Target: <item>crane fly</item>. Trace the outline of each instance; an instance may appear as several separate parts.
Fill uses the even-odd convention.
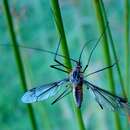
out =
[[[45,51],[49,53],[55,54],[54,60],[57,64],[49,66],[55,69],[57,69],[66,73],[69,73],[69,76],[67,78],[51,83],[42,85],[38,87],[34,88],[31,89],[24,93],[23,97],[21,98],[22,102],[27,103],[31,103],[44,100],[49,98],[50,97],[54,97],[60,89],[61,88],[63,88],[62,92],[58,95],[58,97],[51,103],[53,104],[72,92],[73,92],[73,96],[75,101],[76,106],[79,108],[81,107],[83,99],[83,88],[87,88],[93,95],[94,96],[96,101],[102,109],[106,108],[113,111],[119,111],[127,113],[129,116],[130,114],[130,105],[127,100],[127,99],[117,96],[97,86],[86,80],[84,78],[94,74],[113,67],[116,63],[98,70],[97,70],[86,75],[84,75],[85,72],[90,62],[91,57],[100,40],[104,33],[102,33],[102,34],[97,41],[95,45],[92,49],[89,56],[87,64],[84,68],[82,68],[81,61],[81,57],[86,44],[84,44],[78,60],[75,60],[71,58],[66,57],[57,53],[59,48],[60,42],[59,43],[57,49],[55,53],[50,51]],[[76,63],[75,67],[72,69],[68,67],[62,63],[58,60],[57,61],[57,56],[68,59]],[[60,68],[63,67],[63,69]],[[65,71],[64,69],[65,67]]]

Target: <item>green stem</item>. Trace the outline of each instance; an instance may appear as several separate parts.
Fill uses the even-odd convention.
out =
[[[128,91],[129,93],[128,87],[129,89],[128,85],[129,87],[129,72],[130,70],[129,65],[130,65],[129,62],[130,51],[129,38],[130,32],[129,34],[129,30],[130,24],[129,26],[130,22],[129,24],[130,21],[129,14],[130,9],[129,11],[129,0],[125,0],[125,36],[124,34],[125,40],[125,57],[126,71],[126,82],[125,80],[126,84],[127,93]],[[130,95],[128,93],[126,94]]]
[[[61,40],[61,45],[63,54],[67,56],[68,57],[69,57],[69,53],[67,45],[67,43],[64,30],[62,19],[59,6],[58,0],[51,0],[53,14],[55,19],[56,27],[58,31],[59,36]],[[65,64],[70,68],[72,68],[71,63],[69,59],[65,59]]]
[[[100,31],[101,34],[105,29],[105,24],[102,11],[100,3],[100,0],[92,0],[94,1],[94,5],[95,9],[98,22]],[[105,33],[103,39],[102,37],[103,47],[103,51],[105,60],[107,64],[107,65],[111,65],[111,61],[110,56],[108,42],[107,36]],[[109,69],[108,72],[109,83],[113,94],[114,92],[115,94],[115,85],[114,80],[113,73],[111,69]],[[115,114],[115,118],[116,128],[117,130],[121,130],[121,125],[120,120],[118,114]]]
[[[109,25],[108,23],[108,35],[110,39],[111,47],[112,45],[112,51],[116,62],[117,62],[116,66],[117,64],[117,70],[120,82],[122,90],[122,93],[124,97],[127,97],[125,90],[125,86],[123,80],[121,71],[120,66],[118,63],[118,58],[115,47],[111,32]],[[107,16],[105,9],[104,4],[102,0],[100,0],[102,11],[104,15],[104,21],[107,26],[108,21]]]
[[[22,86],[25,92],[27,89],[27,84],[26,80],[23,66],[22,61],[20,54],[19,49],[17,45],[16,35],[14,29],[13,23],[11,15],[8,4],[8,1],[7,0],[3,0],[3,5],[6,18],[8,28],[11,44],[12,42],[15,57],[17,64],[18,69],[20,76]],[[37,128],[35,118],[33,109],[31,105],[27,105],[28,110],[31,122],[32,128],[33,130],[37,130]]]
[[[54,16],[56,24],[56,25],[58,32],[59,36],[61,39],[61,44],[63,55],[66,55],[64,56],[69,57],[69,53],[67,45],[66,36],[65,38],[65,33],[62,20],[61,14],[59,6],[58,0],[51,0],[52,11],[53,11]],[[85,127],[83,122],[82,115],[80,109],[76,107],[75,103],[73,102],[76,115],[77,121],[79,126],[79,130],[85,130]],[[65,59],[65,64],[70,68],[72,68],[71,63],[69,59]]]
[[[100,32],[102,33],[105,29],[106,27],[104,21],[103,16],[100,5],[99,1],[101,0],[94,0],[94,5],[96,10],[96,14],[99,26]],[[102,43],[103,48],[104,58],[107,65],[111,65],[111,62],[109,50],[108,41],[106,33],[105,33],[102,39],[103,45]],[[114,86],[113,74],[111,69],[108,70],[108,74],[110,81],[109,79],[110,82],[110,86],[113,94],[114,92],[115,94],[115,86],[114,88],[115,84]]]

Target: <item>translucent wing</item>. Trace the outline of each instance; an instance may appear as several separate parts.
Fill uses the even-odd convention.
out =
[[[64,79],[53,83],[47,84],[34,88],[33,88],[26,92],[25,93],[22,98],[21,97],[22,102],[27,103],[32,103],[38,101],[44,100],[50,97],[55,95],[58,91],[60,87],[60,86],[69,81],[68,77],[67,79]]]
[[[116,96],[107,91],[100,88],[87,81],[84,81],[84,82],[87,86],[89,90],[90,88],[90,92],[92,92],[93,96],[94,94],[95,99],[102,109],[104,108],[114,111],[118,111],[122,113],[123,112],[124,114],[124,112],[128,114],[129,116],[130,114],[130,103],[128,103],[128,101],[124,98],[122,98],[118,96]]]

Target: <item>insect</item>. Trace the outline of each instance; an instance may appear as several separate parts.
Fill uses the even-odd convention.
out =
[[[99,37],[94,47],[91,51],[88,60],[87,65],[83,68],[82,69],[81,58],[82,54],[86,44],[83,47],[78,60],[75,60],[71,58],[66,57],[62,55],[58,54],[58,48],[59,50],[60,41],[57,48],[56,53],[48,51],[50,53],[51,53],[55,54],[54,61],[58,64],[52,65],[51,66],[51,67],[57,69],[66,73],[69,73],[69,76],[67,78],[51,83],[39,86],[40,87],[33,88],[31,89],[26,92],[25,93],[21,99],[23,103],[31,103],[44,100],[47,99],[56,95],[59,90],[60,92],[60,88],[63,88],[62,92],[58,95],[58,97],[51,103],[53,104],[55,103],[70,93],[73,92],[73,96],[75,101],[76,106],[79,108],[81,107],[83,99],[83,89],[86,88],[94,95],[96,101],[102,109],[106,108],[115,111],[122,111],[128,114],[129,116],[130,112],[130,105],[127,100],[127,99],[117,96],[105,90],[100,88],[97,86],[86,80],[85,81],[85,77],[89,76],[107,69],[113,67],[116,63],[111,65],[95,71],[86,75],[84,75],[85,72],[90,62],[91,58],[92,55],[95,49],[104,33]],[[75,67],[72,70],[68,67],[59,61],[57,60],[57,56],[64,57],[62,58],[67,58],[76,63]],[[61,66],[66,69],[68,70],[61,69]],[[69,70],[70,70],[70,72],[66,71]],[[70,85],[71,83],[71,87]]]

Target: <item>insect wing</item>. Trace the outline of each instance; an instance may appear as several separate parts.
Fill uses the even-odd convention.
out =
[[[126,99],[116,96],[107,91],[100,88],[87,81],[84,81],[84,82],[90,90],[90,92],[94,95],[95,99],[102,109],[105,108],[109,110],[116,111],[120,111],[118,112],[124,113],[124,112],[128,114],[129,116],[130,114],[130,105],[127,101]]]
[[[58,91],[60,87],[60,86],[69,81],[68,79],[64,79],[53,83],[47,84],[34,88],[33,88],[26,92],[25,93],[22,98],[21,97],[22,102],[27,103],[32,103],[38,101],[44,100],[50,97],[55,95]]]

